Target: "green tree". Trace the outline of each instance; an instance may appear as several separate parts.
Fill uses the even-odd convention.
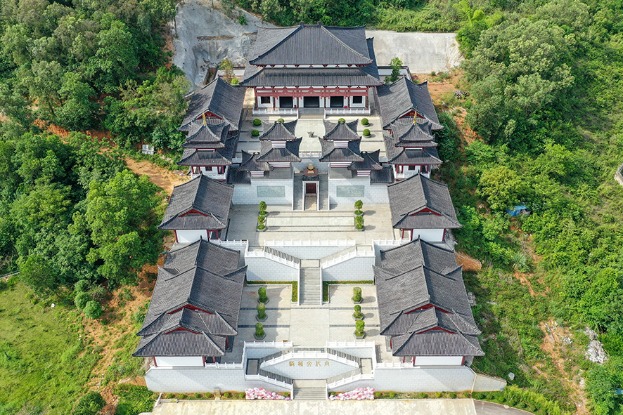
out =
[[[481,175],[478,188],[479,194],[483,196],[487,201],[492,210],[503,210],[512,206],[520,202],[524,193],[524,184],[520,176],[514,171],[506,166],[498,166],[485,170]]]
[[[97,266],[98,273],[113,285],[136,278],[134,272],[139,269],[146,263],[153,263],[157,258],[160,248],[159,233],[155,226],[155,209],[160,203],[155,187],[145,176],[137,177],[129,171],[122,171],[106,182],[91,182],[86,201],[86,220],[91,232],[91,239],[94,245],[87,257],[89,261]]]
[[[400,76],[400,71],[402,68],[403,62],[397,57],[393,57],[390,63],[392,70],[391,75],[386,78],[385,82],[388,83],[392,83],[396,81]]]

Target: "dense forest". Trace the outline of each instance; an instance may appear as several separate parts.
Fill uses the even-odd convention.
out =
[[[589,342],[583,331],[586,325],[596,331],[610,358],[603,364],[591,364],[583,356],[567,355],[565,365],[574,365],[585,382],[591,414],[623,414],[623,397],[616,392],[623,384],[623,189],[612,178],[623,157],[623,6],[619,0],[222,0],[223,6],[241,6],[276,24],[315,23],[373,26],[382,29],[456,32],[465,57],[457,87],[467,92],[466,98],[446,97],[438,109],[446,128],[439,138],[444,163],[440,178],[449,183],[463,228],[457,232],[458,248],[484,261],[485,267],[477,274],[466,273],[466,283],[479,299],[475,311],[482,330],[485,358],[476,360],[474,369],[504,377],[511,371],[517,376],[511,383],[549,399],[565,411],[574,411],[572,391],[565,386],[542,348],[542,323],[550,318],[569,328],[580,350]],[[49,122],[73,131],[100,129],[110,132],[117,148],[129,148],[146,141],[165,151],[179,149],[183,138],[176,129],[185,106],[183,96],[188,87],[183,74],[168,64],[163,25],[175,14],[175,0],[66,0],[0,0],[0,274],[19,271],[19,278],[40,296],[81,310],[84,315],[95,318],[102,314],[102,302],[111,289],[134,282],[141,265],[154,262],[161,248],[161,236],[155,228],[162,200],[156,187],[126,171],[119,152],[102,149],[102,144],[77,131],[62,139],[44,131]],[[10,346],[0,342],[0,376],[22,376],[26,369],[13,361]],[[0,401],[0,415],[20,412],[28,398]],[[480,139],[466,141],[455,121],[461,112]],[[517,204],[526,204],[532,214],[511,219],[504,210]],[[45,404],[31,402],[27,413],[44,413]],[[532,292],[515,280],[517,275],[528,279]]]

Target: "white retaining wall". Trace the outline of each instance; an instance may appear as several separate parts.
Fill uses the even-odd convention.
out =
[[[355,241],[351,240],[332,241],[329,240],[325,241],[267,241],[263,244],[300,259],[320,259],[338,252],[355,245]]]
[[[148,389],[155,392],[184,393],[198,393],[213,392],[217,389],[224,391],[243,391],[248,388],[260,387],[268,390],[277,391],[289,392],[289,388],[284,388],[258,380],[245,380],[244,368],[225,369],[221,368],[174,369],[160,368],[150,368],[145,375],[145,379]]]
[[[370,177],[356,177],[349,179],[329,179],[329,197],[331,205],[346,206],[351,210],[355,201],[361,200],[366,204],[380,204],[389,203],[388,193],[386,184],[370,184]],[[338,196],[337,191],[337,186],[363,186],[365,195],[348,197],[344,196]]]
[[[247,281],[298,281],[300,270],[289,266],[285,264],[277,262],[271,259],[264,257],[254,257],[246,256],[245,260],[247,267]]]
[[[191,366],[195,366],[204,367],[204,362],[202,356],[186,356],[182,357],[164,356],[159,356],[155,358],[157,363],[158,367]]]
[[[363,281],[365,280],[374,281],[373,265],[375,264],[375,257],[372,251],[370,255],[353,257],[341,262],[321,269],[323,281]]]
[[[264,201],[269,205],[287,205],[292,206],[293,200],[293,179],[270,179],[252,178],[252,184],[236,184],[234,187],[233,204],[242,205],[257,205],[260,201]],[[279,187],[284,187],[284,197],[276,197],[258,196],[257,191],[258,186]]]
[[[385,368],[377,366],[374,371],[374,379],[357,381],[329,390],[334,391],[348,391],[360,387],[372,387],[379,391],[414,392],[454,392],[471,391],[475,384],[475,380],[478,375],[470,368],[466,366],[450,367],[423,367]],[[506,384],[503,380],[489,377],[486,390],[501,390]],[[486,389],[479,389],[480,392]]]

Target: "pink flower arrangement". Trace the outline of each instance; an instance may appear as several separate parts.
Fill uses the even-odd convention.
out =
[[[282,395],[276,392],[269,391],[263,388],[249,388],[251,389],[246,389],[245,394],[245,398],[248,400],[290,400],[290,398]]]
[[[358,388],[351,391],[337,394],[329,397],[330,400],[342,400],[340,401],[349,400],[374,400],[374,388],[367,387],[365,388]]]

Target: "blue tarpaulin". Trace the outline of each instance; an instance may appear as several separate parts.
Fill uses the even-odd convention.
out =
[[[525,205],[517,205],[512,209],[508,209],[507,212],[511,217],[515,217],[518,216],[522,214],[526,215],[530,213],[527,206]]]

